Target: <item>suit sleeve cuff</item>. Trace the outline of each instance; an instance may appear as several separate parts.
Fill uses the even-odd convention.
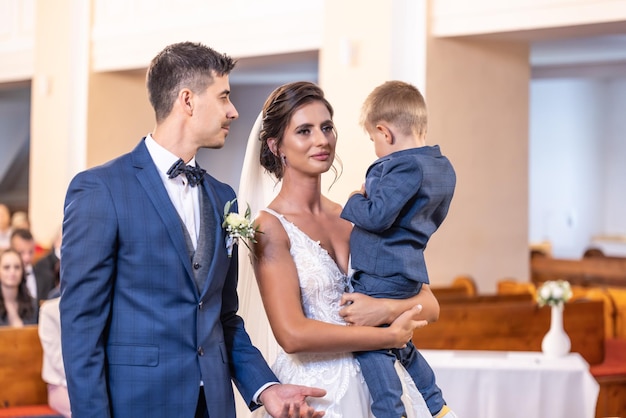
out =
[[[263,405],[260,399],[259,399],[262,392],[269,387],[276,384],[279,384],[279,382],[268,382],[259,388],[255,393],[253,397],[253,402],[260,406],[262,406]]]

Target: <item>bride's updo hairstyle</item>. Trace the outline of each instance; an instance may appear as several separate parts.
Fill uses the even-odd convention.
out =
[[[259,136],[261,142],[260,163],[266,170],[274,175],[278,180],[282,179],[284,172],[284,166],[279,155],[275,155],[269,148],[268,139],[276,138],[276,149],[280,148],[285,130],[293,114],[302,106],[315,101],[322,102],[328,110],[332,119],[334,111],[331,105],[324,96],[323,90],[315,84],[310,82],[301,81],[283,85],[274,90],[267,99],[263,107],[262,116],[262,124]]]

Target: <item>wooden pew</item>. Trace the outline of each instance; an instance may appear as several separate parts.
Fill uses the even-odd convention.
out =
[[[617,313],[615,301],[605,287],[587,287],[572,285],[572,301],[583,299],[598,300],[604,302],[604,315],[605,335],[605,339],[616,338],[616,317]]]
[[[47,387],[41,376],[41,372],[43,357],[43,350],[39,339],[37,325],[28,325],[22,328],[0,327],[0,417],[28,417],[42,416],[63,418],[47,406]]]
[[[47,388],[41,377],[43,353],[36,325],[29,325],[22,328],[0,327],[0,407],[5,407],[26,405],[47,404]]]
[[[527,293],[511,293],[509,294],[499,294],[495,295],[489,294],[479,294],[472,297],[465,296],[457,297],[459,296],[450,295],[442,299],[438,299],[441,307],[443,310],[444,305],[458,303],[462,303],[466,302],[470,303],[491,302],[518,302],[522,301],[527,302],[532,302],[535,300],[534,295]]]
[[[617,338],[626,339],[626,288],[610,287],[606,287],[604,290],[609,296],[614,305],[614,336]]]
[[[616,257],[592,257],[575,260],[567,259],[557,259],[549,257],[536,257],[531,259],[530,264],[532,282],[538,285],[547,280],[556,280],[560,279],[569,281],[571,285],[592,286],[605,286],[626,287],[626,258]]]
[[[550,307],[539,308],[529,295],[484,296],[462,300],[442,300],[439,321],[415,331],[413,340],[417,348],[430,349],[514,351],[541,351],[541,343],[550,326]],[[570,338],[572,352],[579,352],[589,364],[598,364],[603,361],[605,344],[603,302],[599,301],[581,301],[567,303],[564,312],[564,327]]]
[[[465,275],[460,275],[454,279],[451,285],[447,286],[430,286],[433,293],[438,300],[447,299],[459,299],[476,296],[477,292],[477,287],[475,281],[471,276]]]
[[[534,297],[536,294],[537,289],[534,283],[527,281],[520,281],[510,278],[506,278],[498,281],[497,284],[497,295],[512,294],[517,294],[521,293],[528,294]]]

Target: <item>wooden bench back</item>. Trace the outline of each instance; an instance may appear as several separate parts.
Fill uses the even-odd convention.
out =
[[[514,300],[512,295],[506,295],[504,299],[498,296],[487,296],[454,301],[442,301],[439,321],[415,331],[413,341],[418,349],[483,350],[508,351],[541,351],[541,343],[550,326],[550,307],[539,308],[533,300]],[[590,365],[603,362],[605,345],[603,301],[578,301],[566,304],[563,317],[564,327],[571,340],[571,351],[580,353]]]
[[[611,295],[605,287],[595,286],[587,287],[572,285],[572,292],[573,295],[571,301],[582,300],[598,300],[603,302],[605,335],[605,339],[616,338],[616,317],[617,313],[615,301]],[[623,289],[626,293],[626,289]]]
[[[47,404],[47,387],[41,376],[43,352],[39,338],[37,325],[28,325],[23,328],[0,327],[0,408],[4,408],[16,406]]]
[[[460,275],[455,278],[449,286],[431,286],[431,290],[438,300],[447,299],[457,299],[477,296],[478,291],[475,281],[471,276],[465,275]]]
[[[558,259],[547,257],[537,257],[531,259],[531,278],[534,283],[538,284],[548,280],[567,280],[573,285],[591,286],[592,285],[602,285],[622,287],[626,287],[626,258],[616,257],[597,257],[585,258],[577,260],[563,259]]]
[[[444,309],[444,305],[467,302],[468,303],[479,303],[502,302],[516,302],[525,301],[530,302],[534,301],[534,295],[527,293],[512,293],[508,294],[479,294],[472,297],[456,297],[451,295],[447,297],[438,299],[442,311]]]
[[[534,297],[536,295],[537,291],[536,285],[532,282],[528,281],[520,281],[510,278],[500,279],[496,284],[497,288],[497,294],[501,295],[510,294],[520,294],[518,293],[528,294]]]
[[[626,288],[608,287],[605,290],[609,295],[614,304],[615,309],[614,336],[617,338],[626,339]]]

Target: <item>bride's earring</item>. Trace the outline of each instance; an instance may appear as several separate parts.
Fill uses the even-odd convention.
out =
[[[280,156],[283,165],[286,165],[286,157],[285,155],[281,155],[281,158]]]

